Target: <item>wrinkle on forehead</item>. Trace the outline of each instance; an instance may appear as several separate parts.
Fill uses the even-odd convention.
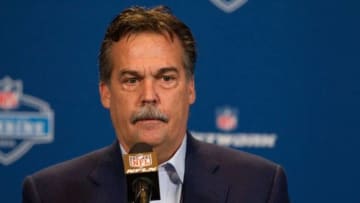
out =
[[[113,73],[118,77],[121,73],[118,71],[135,71],[142,75],[149,74],[154,75],[161,69],[171,67],[175,68],[182,78],[183,72],[184,71],[186,77],[186,72],[184,60],[184,49],[179,39],[175,38],[171,39],[170,35],[154,33],[153,32],[145,33],[143,32],[130,35],[117,42],[113,45],[111,54],[113,67]]]
[[[182,62],[183,53],[183,49],[179,40],[172,40],[168,37],[158,34],[151,33],[147,34],[141,33],[143,34],[133,35],[127,40],[124,39],[114,44],[112,54],[113,61],[120,58],[120,60],[124,62],[130,59],[134,61],[140,61],[143,59],[157,60],[156,59],[162,60],[166,63],[167,57],[179,58]]]

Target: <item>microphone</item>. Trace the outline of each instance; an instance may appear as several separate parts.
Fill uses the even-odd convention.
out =
[[[126,177],[127,183],[128,202],[135,203],[148,203],[152,200],[160,200],[160,194],[158,172],[158,163],[156,155],[153,151],[151,146],[145,143],[137,143],[130,149],[129,154],[123,155],[124,169]]]

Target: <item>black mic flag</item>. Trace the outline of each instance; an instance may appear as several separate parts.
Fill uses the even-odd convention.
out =
[[[160,194],[158,172],[158,164],[156,155],[153,151],[151,146],[145,143],[137,143],[130,149],[129,154],[123,155],[124,169],[126,177],[127,183],[128,202],[135,203],[148,203],[152,200],[160,200]]]

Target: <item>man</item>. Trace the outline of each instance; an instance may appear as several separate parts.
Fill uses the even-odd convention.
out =
[[[61,203],[84,202],[127,202],[127,194],[126,183],[121,155],[127,153],[135,143],[144,142],[152,146],[160,162],[159,171],[161,201],[151,201],[153,202],[173,203],[177,202],[194,203],[211,202],[244,203],[289,203],[286,178],[282,168],[271,162],[250,154],[201,142],[194,139],[186,129],[190,105],[195,102],[194,66],[196,60],[195,41],[188,27],[174,16],[164,7],[149,8],[133,7],[123,11],[112,22],[108,28],[102,44],[99,57],[100,75],[100,83],[99,88],[102,105],[109,110],[118,141],[108,147],[46,169],[25,178],[23,193],[23,202]]]

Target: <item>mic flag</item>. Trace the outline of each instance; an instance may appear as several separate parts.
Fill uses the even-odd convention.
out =
[[[128,202],[148,202],[151,200],[160,200],[160,194],[158,172],[158,163],[156,155],[153,151],[151,146],[145,143],[137,143],[130,149],[129,154],[123,155],[124,169],[126,177],[127,184]]]

